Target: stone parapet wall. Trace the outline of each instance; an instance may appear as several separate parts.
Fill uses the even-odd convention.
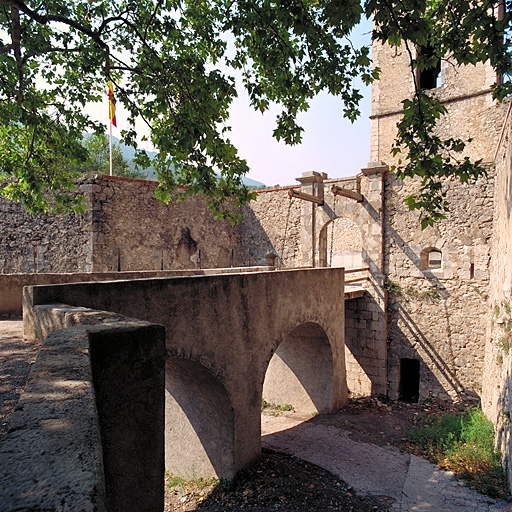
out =
[[[164,392],[165,348],[163,327],[108,313],[88,310],[80,307],[54,306],[37,306],[31,313],[33,328],[44,342],[0,448],[0,501],[2,511],[36,510],[131,511],[161,511],[163,507],[164,449]]]
[[[452,180],[446,182],[450,212],[447,219],[421,231],[418,213],[408,211],[403,202],[408,195],[415,192],[417,183],[409,180],[403,182],[390,173],[386,179],[385,208],[385,272],[387,276],[389,345],[388,360],[389,398],[396,399],[400,394],[400,361],[404,359],[420,360],[420,400],[431,398],[455,399],[463,395],[477,395],[481,393],[486,326],[489,307],[490,247],[493,229],[494,170],[489,168],[489,177],[464,185]],[[429,253],[434,254],[434,262],[429,263]]]
[[[252,272],[273,270],[273,267],[264,267],[237,267],[210,269],[199,269],[152,271],[115,272],[93,273],[17,274],[0,274],[0,316],[21,315],[22,311],[22,296],[24,287],[49,284],[63,284],[77,282],[104,281],[119,280],[144,279],[158,277],[169,277],[193,275],[208,275],[220,273]]]
[[[94,248],[93,267],[94,272],[204,268],[237,266],[241,264],[240,245],[237,229],[232,227],[228,221],[215,220],[213,215],[208,209],[204,197],[199,196],[190,198],[183,202],[173,200],[166,206],[153,197],[158,182],[104,176],[100,176],[91,181],[93,207],[92,232]]]
[[[228,221],[216,220],[207,207],[205,198],[200,196],[190,198],[186,201],[172,201],[166,206],[153,197],[158,182],[108,176],[88,175],[78,180],[77,192],[85,196],[88,209],[83,215],[28,215],[20,205],[0,198],[0,274],[28,273],[56,273],[105,272],[229,267],[242,265],[242,252],[238,227],[233,227]]]

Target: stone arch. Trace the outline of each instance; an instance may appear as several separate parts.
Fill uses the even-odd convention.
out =
[[[333,355],[330,342],[325,331],[318,323],[306,322],[296,327],[286,335],[269,361],[263,385],[263,398],[270,403],[283,405],[288,404],[292,405],[295,411],[301,413],[331,413],[333,409],[333,396],[334,376]]]
[[[364,266],[363,255],[363,234],[361,229],[357,223],[349,218],[340,216],[335,217],[324,225],[320,232],[319,238],[317,259],[320,267],[328,267],[332,266],[350,268],[360,268]],[[331,247],[332,249],[332,262],[331,259]]]
[[[234,413],[229,394],[224,386],[214,375],[198,362],[184,359],[171,358],[166,361],[166,398],[165,467],[168,472],[190,479],[202,477],[230,478],[234,473],[235,460],[234,453]],[[188,456],[183,456],[185,449]]]

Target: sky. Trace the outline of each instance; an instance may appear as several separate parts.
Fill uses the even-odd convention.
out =
[[[247,176],[268,186],[297,184],[295,179],[307,171],[318,171],[327,173],[330,178],[356,175],[369,162],[370,108],[370,88],[360,84],[360,89],[364,97],[360,105],[361,117],[354,123],[343,117],[342,101],[326,94],[321,94],[312,101],[310,109],[299,117],[299,124],[304,128],[302,144],[294,146],[288,146],[273,139],[272,134],[279,109],[273,109],[262,114],[253,110],[250,106],[248,97],[244,90],[239,88],[239,95],[231,106],[229,123],[232,127],[229,137],[239,151],[241,157],[247,160],[250,170]],[[359,25],[350,38],[354,45],[370,44],[371,34],[371,23],[367,21]],[[91,116],[104,122],[108,115],[108,107],[106,101],[91,108]],[[123,127],[123,111],[120,106],[116,112],[116,116],[118,128],[113,127],[113,135],[121,139],[120,132]],[[152,151],[153,147],[141,145],[144,148]]]

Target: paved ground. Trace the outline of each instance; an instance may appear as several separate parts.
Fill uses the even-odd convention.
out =
[[[340,426],[298,419],[290,415],[262,416],[263,445],[278,451],[288,453],[326,469],[350,485],[357,493],[379,497],[389,497],[393,502],[393,510],[397,512],[459,512],[467,510],[486,512],[512,511],[512,505],[506,502],[489,499],[463,486],[449,473],[439,470],[427,461],[403,452],[393,446],[382,446],[349,438],[350,432]],[[22,341],[22,322],[18,320],[0,320],[0,438],[5,434],[9,418],[13,411],[40,346]]]
[[[509,502],[494,500],[483,496],[464,486],[449,473],[438,469],[432,464],[420,458],[403,452],[392,446],[383,446],[352,440],[349,436],[350,432],[341,428],[312,422],[296,420],[289,416],[282,415],[277,417],[262,416],[263,446],[287,453],[315,464],[331,472],[351,486],[358,494],[377,496],[386,496],[393,500],[393,512],[459,512],[468,510],[486,512],[512,511],[512,506]]]
[[[23,389],[30,370],[39,350],[39,345],[23,341],[23,329],[21,319],[11,319],[7,320],[0,320],[0,439],[6,433],[9,419]]]

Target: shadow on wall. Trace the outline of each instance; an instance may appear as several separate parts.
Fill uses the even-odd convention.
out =
[[[393,343],[396,347],[390,355],[390,381],[396,384],[389,390],[391,399],[403,398],[399,389],[403,386],[403,370],[404,360],[416,360],[420,362],[419,370],[421,381],[419,391],[419,399],[423,400],[430,397],[429,390],[435,392],[443,389],[446,394],[442,399],[460,397],[469,393],[460,382],[452,368],[446,363],[445,359],[423,333],[402,304],[395,302],[393,306],[395,310],[390,320],[390,330],[393,334]],[[441,383],[431,370],[433,366],[442,377],[445,383]]]
[[[319,262],[319,266],[335,267],[344,267],[347,269],[363,267],[363,237],[360,227],[352,220],[342,217],[337,217],[324,225],[319,236],[319,245],[316,258]]]
[[[284,226],[288,219],[279,219],[280,226],[274,228],[276,233],[279,233],[274,241],[270,239],[265,228],[262,226],[260,221],[250,206],[246,205],[242,209],[243,221],[240,226],[240,232],[242,256],[242,262],[243,266],[250,266],[269,265],[294,267],[294,252],[293,247],[290,254],[289,245],[290,241],[284,233],[289,231],[289,226]],[[268,225],[268,230],[272,232],[272,227]],[[288,262],[288,258],[292,259]]]
[[[378,394],[385,394],[386,345],[385,326],[385,314],[378,302],[371,296],[366,293],[363,297],[347,300],[345,302],[345,353],[347,377],[347,382],[351,396],[366,396]]]
[[[230,477],[234,471],[234,415],[229,396],[222,383],[199,363],[188,360],[172,358],[166,361],[166,417],[173,420],[166,422],[165,449],[166,471],[192,479],[199,477]],[[189,453],[186,466],[180,453],[176,453],[176,445],[186,445]]]
[[[504,381],[504,385],[500,392],[498,403],[496,409],[501,412],[495,422],[496,444],[497,449],[501,451],[502,455],[502,460],[505,465],[504,468],[508,477],[509,487],[512,487],[512,471],[510,467],[510,459],[512,452],[512,435],[512,412],[511,408],[512,388],[512,380],[509,378]]]
[[[315,323],[305,323],[292,330],[281,343],[270,360],[265,377],[263,388],[263,398],[271,404],[282,405],[288,404],[292,405],[295,411],[301,413],[332,413],[334,377],[332,352],[329,340],[325,332],[321,326]]]
[[[426,263],[426,258],[431,257],[430,251],[417,255],[394,229],[387,227],[386,234],[409,259],[421,274],[416,278],[419,282],[424,279],[430,284],[430,288],[422,293],[412,288],[403,290],[401,286],[390,281],[385,284],[388,291],[387,307],[388,313],[388,326],[390,341],[388,359],[388,377],[389,383],[388,396],[392,399],[403,398],[404,379],[408,378],[404,369],[413,360],[419,361],[419,401],[436,396],[443,399],[468,398],[476,398],[476,393],[465,388],[458,378],[454,369],[449,363],[454,361],[451,319],[448,304],[451,295]],[[419,304],[416,313],[426,317],[430,314],[438,319],[437,328],[443,340],[437,347],[429,340],[408,310],[407,304],[411,299]],[[439,348],[443,348],[444,354],[440,353]],[[388,269],[385,275],[390,275]],[[437,375],[433,372],[434,367]]]
[[[186,359],[168,358],[166,365],[166,417],[173,420],[166,422],[165,443],[165,466],[167,471],[191,479],[199,477],[231,478],[235,468],[234,451],[234,412],[228,392],[220,381],[200,363]],[[291,404],[297,413],[333,413],[333,399],[334,373],[331,345],[325,331],[317,323],[305,323],[292,330],[281,343],[268,364],[262,395],[269,403],[282,405]],[[185,467],[183,455],[176,450],[177,445],[187,447],[187,464]]]

